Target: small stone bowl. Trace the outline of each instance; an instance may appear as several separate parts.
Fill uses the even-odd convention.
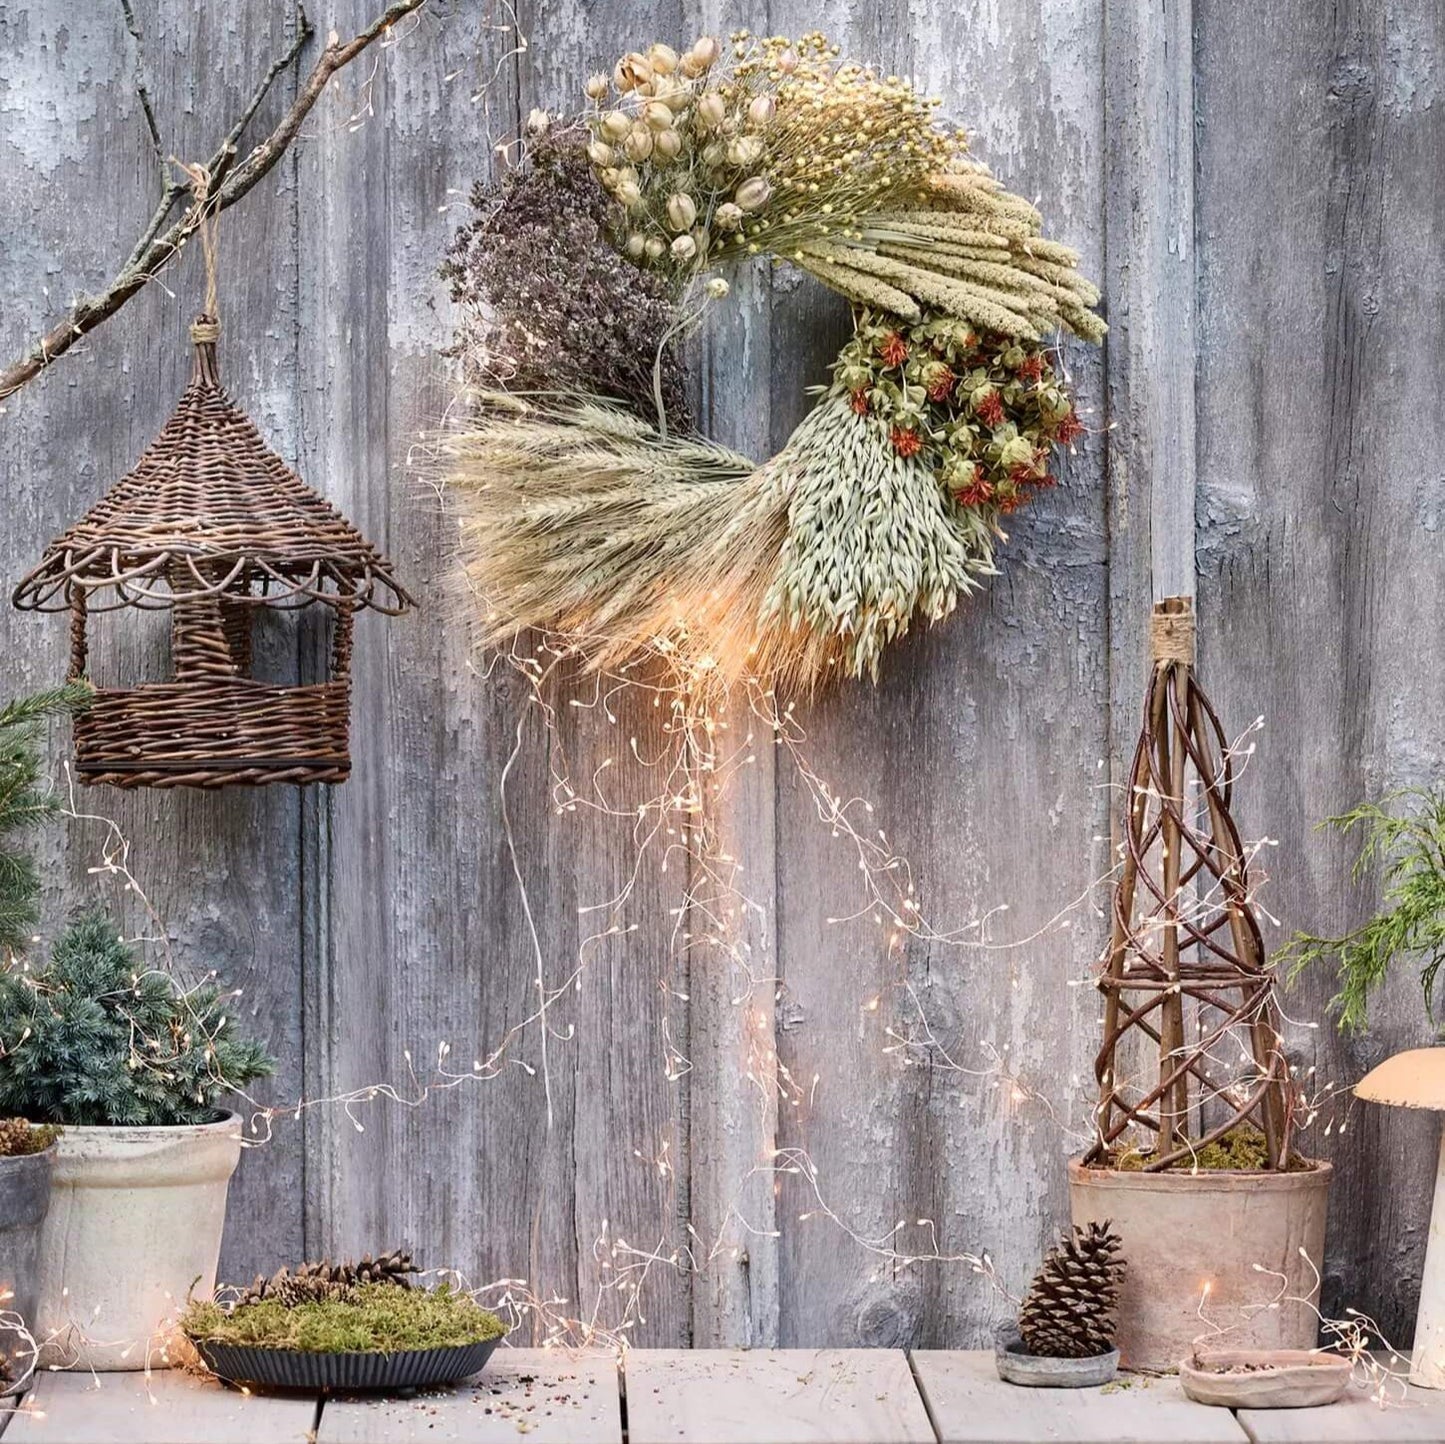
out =
[[[1117,1349],[1090,1358],[1057,1358],[1032,1355],[1025,1351],[1016,1323],[1006,1323],[997,1330],[995,1337],[996,1370],[1002,1380],[1019,1386],[1053,1388],[1083,1388],[1100,1386],[1114,1379],[1118,1371],[1119,1353]]]

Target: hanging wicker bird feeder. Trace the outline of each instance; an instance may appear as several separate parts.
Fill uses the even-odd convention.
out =
[[[127,687],[97,686],[91,707],[75,719],[76,770],[82,782],[131,788],[345,782],[349,773],[350,665],[354,614],[366,608],[397,616],[412,603],[387,561],[334,507],[304,483],[265,443],[253,422],[229,400],[218,379],[214,316],[202,315],[190,329],[195,355],[193,375],[172,417],[140,460],[83,519],[54,541],[12,596],[17,608],[70,612],[72,678],[87,673],[87,621],[93,613],[124,608],[170,609],[172,680]],[[316,602],[336,613],[328,676],[318,682],[292,686],[252,676],[252,630],[258,608],[294,608]]]

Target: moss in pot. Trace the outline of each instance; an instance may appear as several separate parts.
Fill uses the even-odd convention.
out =
[[[237,1036],[223,993],[211,982],[184,989],[170,974],[144,966],[109,919],[92,912],[71,923],[40,967],[12,965],[0,971],[0,1110],[63,1126],[54,1166],[52,1199],[42,1235],[36,1335],[48,1340],[41,1362],[103,1370],[165,1366],[167,1317],[196,1281],[213,1288],[229,1181],[239,1158],[241,1119],[223,1108],[224,1095],[272,1072],[273,1062],[259,1042]]]
[[[212,1300],[190,1302],[181,1320],[182,1329],[208,1367],[231,1382],[310,1390],[353,1389],[406,1390],[455,1382],[480,1370],[505,1333],[505,1325],[465,1291],[444,1283],[432,1288],[412,1284],[417,1271],[408,1253],[398,1250],[359,1262],[303,1264],[294,1273],[286,1268],[243,1291],[222,1288]]]
[[[996,1367],[1004,1381],[1031,1387],[1070,1388],[1096,1386],[1109,1382],[1116,1374],[1120,1356],[1114,1344],[1118,1293],[1125,1266],[1120,1254],[1121,1241],[1106,1221],[1073,1228],[1047,1254],[1026,1295],[1017,1323],[1004,1324],[996,1334]]]

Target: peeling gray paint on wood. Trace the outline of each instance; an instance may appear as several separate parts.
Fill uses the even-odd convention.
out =
[[[310,1254],[406,1244],[477,1279],[521,1276],[590,1310],[615,1261],[599,1237],[663,1254],[691,1246],[703,1271],[651,1268],[636,1343],[965,1346],[983,1341],[1005,1304],[961,1262],[905,1269],[866,1243],[892,1234],[900,1251],[983,1252],[1016,1291],[1066,1211],[1063,1160],[1086,1123],[1096,1007],[1084,978],[1102,935],[1087,904],[1057,915],[1109,867],[1110,766],[1133,743],[1150,595],[1199,586],[1205,681],[1235,731],[1263,711],[1270,721],[1240,794],[1245,830],[1280,837],[1272,905],[1289,926],[1338,927],[1362,915],[1341,848],[1308,828],[1321,814],[1436,771],[1443,683],[1419,658],[1441,609],[1440,480],[1428,418],[1440,388],[1439,16],[1426,4],[1338,7],[1326,26],[1302,0],[1271,0],[1240,15],[1214,1],[1038,0],[957,10],[940,0],[785,0],[744,16],[711,0],[530,4],[519,7],[529,46],[518,55],[486,5],[436,5],[380,60],[360,127],[368,62],[337,78],[294,153],[223,223],[224,366],[230,388],[284,455],[389,550],[424,602],[418,616],[358,625],[353,781],[333,793],[85,794],[124,827],[180,962],[234,980],[283,1060],[271,1097],[324,1096],[431,1072],[443,1041],[461,1073],[536,1007],[536,959],[508,853],[499,789],[521,717],[524,740],[506,792],[550,982],[563,980],[587,935],[618,925],[550,1016],[551,1127],[533,1028],[499,1079],[450,1088],[417,1107],[316,1108],[246,1159],[232,1208],[225,1266],[238,1275]],[[1103,355],[1070,348],[1078,392],[1115,431],[1083,441],[1060,489],[1016,519],[996,583],[887,659],[880,688],[848,687],[809,710],[807,756],[831,786],[863,797],[913,869],[926,915],[965,941],[896,945],[873,923],[826,924],[858,906],[853,856],[823,825],[791,761],[759,736],[752,773],[713,816],[764,909],[738,929],[760,987],[717,954],[671,946],[679,883],[650,869],[614,919],[578,912],[616,893],[632,867],[627,820],[553,811],[553,770],[616,755],[615,796],[641,791],[625,740],[661,746],[655,710],[630,697],[617,716],[568,708],[550,740],[506,668],[484,676],[468,650],[445,515],[405,465],[409,448],[446,407],[447,304],[433,273],[469,186],[531,107],[569,104],[585,75],[628,47],[746,23],[772,31],[818,26],[946,97],[988,160],[1106,280],[1113,336]],[[68,295],[105,277],[145,216],[152,177],[118,8],[4,0],[0,15],[0,340],[11,350]],[[0,455],[6,585],[149,441],[185,379],[184,329],[201,288],[192,262],[9,403]],[[796,424],[846,328],[842,306],[790,272],[746,271],[697,349],[700,413],[716,438],[762,456]],[[1397,1342],[1408,1334],[1428,1200],[1429,1149],[1421,1121],[1357,1109],[1340,1143],[1327,1297],[1375,1312]],[[294,9],[137,0],[162,116],[178,155],[200,154],[294,22]],[[1365,1040],[1302,1032],[1301,1061],[1338,1084],[1428,1030],[1407,979],[1397,981]],[[64,670],[64,626],[0,614],[4,690],[35,686]],[[95,885],[93,823],[49,835],[52,917]],[[160,668],[164,645],[112,623],[95,654],[106,669]],[[272,637],[273,665],[288,673],[325,638],[313,620]],[[339,0],[318,24],[345,32],[372,11],[367,0]],[[777,1149],[807,1148],[818,1175],[769,1174]],[[946,1052],[884,1051],[925,1021]],[[1292,1014],[1317,1017],[1325,989],[1314,981],[1289,1000]],[[782,1098],[762,1036],[802,1091]],[[664,1030],[693,1066],[666,1077]],[[1014,1071],[1051,1105],[1013,1097]]]

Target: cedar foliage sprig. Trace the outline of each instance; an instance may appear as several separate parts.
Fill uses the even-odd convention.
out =
[[[1434,1022],[1434,990],[1445,955],[1445,787],[1401,789],[1377,803],[1366,803],[1321,823],[1343,835],[1360,837],[1360,850],[1351,871],[1356,882],[1377,863],[1383,863],[1383,907],[1362,926],[1335,938],[1298,933],[1280,954],[1277,961],[1288,965],[1291,982],[1305,969],[1328,961],[1335,965],[1339,989],[1328,1006],[1343,1031],[1360,1031],[1366,1024],[1370,996],[1400,959],[1418,959],[1419,978],[1428,1017]]]
[[[214,1119],[219,1096],[274,1071],[274,1061],[259,1042],[238,1036],[227,1008],[230,998],[209,982],[183,992],[168,974],[143,967],[110,920],[95,912],[78,918],[57,940],[45,965],[34,970],[12,965],[0,972],[0,1113],[21,1115],[33,1121],[73,1126],[197,1125]]]
[[[78,682],[11,701],[0,710],[0,952],[18,952],[25,946],[39,917],[40,873],[34,858],[16,846],[17,836],[55,813],[58,805],[54,796],[41,785],[40,725],[51,716],[75,712],[87,705],[92,695],[89,685]]]

